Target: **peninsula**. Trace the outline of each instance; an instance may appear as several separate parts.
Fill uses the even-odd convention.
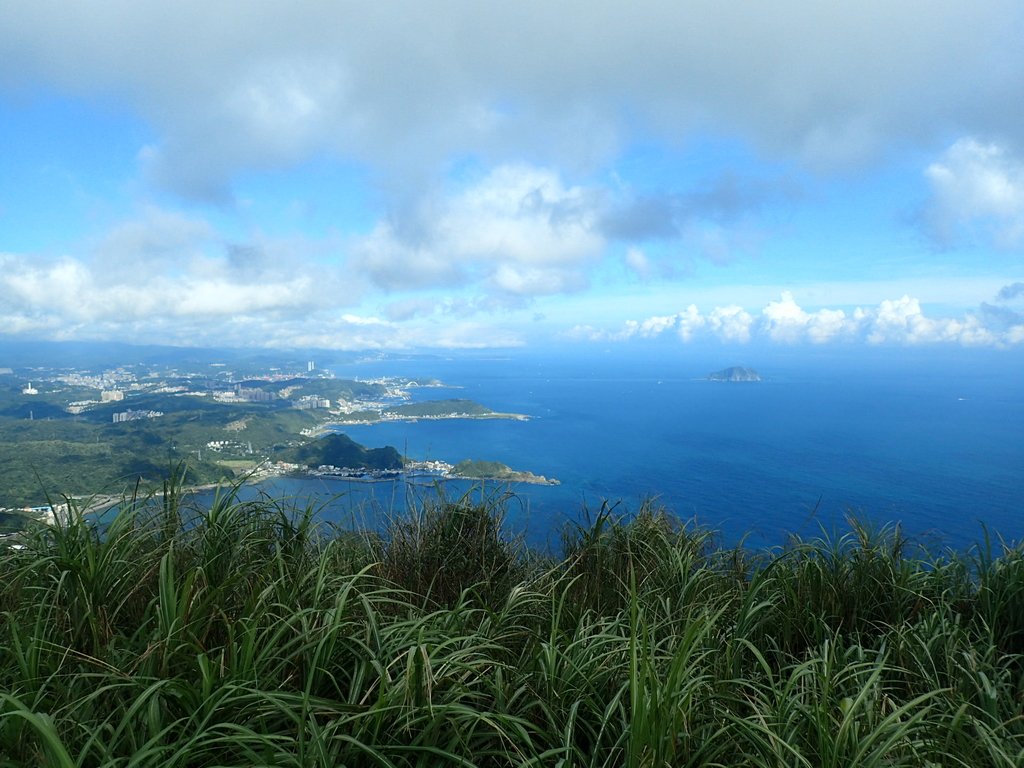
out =
[[[371,481],[378,480],[393,480],[402,476],[413,477],[427,477],[437,480],[461,479],[474,480],[488,480],[545,485],[558,485],[559,481],[525,471],[516,470],[498,461],[464,460],[454,465],[438,460],[417,461],[403,458],[392,446],[369,449],[357,443],[345,434],[332,433],[296,447],[285,449],[275,454],[274,461],[265,465],[264,474],[299,474]]]
[[[530,418],[523,414],[497,412],[481,404],[469,399],[442,399],[412,403],[392,404],[333,414],[331,422],[339,425],[368,424],[389,421],[414,421],[422,419],[508,419],[524,421]]]
[[[560,483],[557,479],[549,478],[526,471],[517,471],[502,463],[489,461],[464,460],[453,466],[450,472],[450,476],[467,479],[494,480],[508,482],[518,482],[545,485],[559,485]]]

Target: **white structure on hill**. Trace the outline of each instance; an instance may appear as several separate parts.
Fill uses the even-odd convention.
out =
[[[114,413],[112,419],[113,423],[119,423],[138,420],[155,418],[163,416],[163,412],[148,410],[134,410],[130,409],[126,411]]]

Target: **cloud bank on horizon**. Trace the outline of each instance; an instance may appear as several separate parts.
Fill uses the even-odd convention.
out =
[[[0,323],[0,334],[37,338],[341,348],[474,347],[657,337],[721,342],[1020,345],[1024,339],[1024,8],[1016,0],[868,2],[839,6],[791,0],[750,8],[715,2],[559,3],[441,1],[427,4],[59,2],[41,1],[6,6],[0,33]]]

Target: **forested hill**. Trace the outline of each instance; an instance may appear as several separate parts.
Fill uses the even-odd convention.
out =
[[[311,467],[326,465],[338,467],[376,469],[400,469],[403,465],[402,457],[394,447],[388,446],[381,448],[368,449],[343,434],[330,434],[322,438],[297,447],[279,451],[276,457],[279,460]]]

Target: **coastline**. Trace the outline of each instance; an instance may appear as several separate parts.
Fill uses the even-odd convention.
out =
[[[361,419],[345,420],[332,419],[315,426],[302,430],[301,435],[305,437],[318,438],[337,430],[355,426],[372,426],[391,423],[415,423],[421,421],[467,420],[497,420],[530,421],[533,417],[525,414],[492,412],[488,414],[463,414],[420,416],[387,416],[372,420]]]

